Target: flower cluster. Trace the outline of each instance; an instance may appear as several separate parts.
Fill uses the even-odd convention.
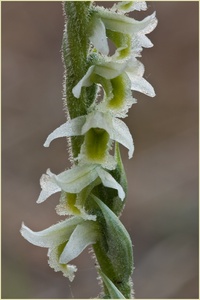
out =
[[[132,95],[132,91],[139,91],[151,97],[155,96],[154,88],[144,78],[144,66],[138,59],[143,48],[153,46],[147,35],[157,26],[157,20],[154,13],[140,21],[131,18],[126,15],[130,11],[147,9],[146,3],[142,1],[125,1],[117,3],[110,9],[106,9],[93,5],[90,14],[90,26],[88,26],[88,37],[90,41],[90,48],[88,54],[88,69],[86,73],[76,84],[72,90],[74,97],[78,99],[83,89],[95,84],[98,88],[98,95],[85,114],[69,120],[51,133],[43,144],[47,148],[55,138],[83,136],[83,142],[78,156],[74,158],[74,162],[72,168],[57,175],[48,170],[41,178],[40,183],[42,188],[37,203],[41,203],[55,193],[61,193],[60,200],[56,210],[59,215],[68,215],[67,219],[40,232],[34,232],[23,224],[21,230],[22,236],[34,245],[48,248],[49,264],[56,271],[62,271],[65,276],[72,280],[77,267],[67,264],[76,257],[89,245],[95,244],[99,238],[99,227],[94,210],[87,211],[87,201],[92,199],[105,215],[106,208],[104,204],[100,204],[93,194],[93,189],[100,184],[107,188],[116,190],[119,198],[124,202],[125,196],[125,190],[113,175],[112,171],[116,169],[117,164],[116,157],[111,153],[114,146],[117,142],[127,148],[129,158],[133,157],[134,147],[132,137],[126,124],[121,120],[127,116],[127,112],[136,101]],[[114,54],[110,54],[109,39],[115,46]],[[100,101],[98,96],[102,95]]]

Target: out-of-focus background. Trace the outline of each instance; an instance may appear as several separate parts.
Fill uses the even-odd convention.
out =
[[[136,298],[198,298],[198,154],[198,2],[189,1],[185,2],[148,2],[149,11],[131,14],[140,20],[155,10],[159,21],[157,28],[149,36],[155,46],[144,50],[141,59],[145,66],[145,78],[154,86],[157,96],[152,99],[138,93],[133,94],[139,101],[132,108],[126,121],[134,138],[135,152],[132,160],[128,161],[126,150],[122,149],[125,168],[128,174],[129,188],[127,203],[121,219],[130,233],[134,246],[135,268],[133,278]],[[35,204],[40,191],[39,179],[49,166],[53,172],[58,173],[70,166],[66,149],[67,145],[65,139],[56,140],[49,148],[44,148],[43,144],[48,134],[65,121],[65,114],[63,110],[62,95],[63,68],[60,53],[63,29],[62,7],[60,2],[1,2],[2,12],[2,298],[95,298],[101,290],[97,283],[94,263],[87,250],[72,263],[78,265],[78,271],[72,284],[59,273],[55,273],[47,264],[47,249],[34,246],[22,238],[19,232],[22,221],[33,230],[41,230],[57,222],[60,218],[54,210],[60,195],[55,195],[42,204]],[[110,2],[99,2],[98,4],[110,6]]]

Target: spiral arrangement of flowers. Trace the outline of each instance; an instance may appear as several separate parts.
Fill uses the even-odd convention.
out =
[[[69,146],[70,158],[72,164],[71,168],[57,175],[48,170],[40,179],[41,191],[37,203],[42,203],[54,193],[60,193],[60,199],[55,211],[61,216],[66,216],[66,219],[44,230],[37,232],[33,231],[23,224],[21,230],[22,236],[34,245],[48,248],[49,265],[56,271],[60,271],[72,281],[77,270],[76,266],[68,263],[81,253],[88,246],[92,247],[97,261],[97,269],[102,281],[104,290],[101,296],[105,298],[129,298],[133,297],[131,277],[133,270],[133,262],[132,243],[128,233],[119,219],[124,207],[127,190],[127,180],[120,155],[119,144],[127,148],[129,159],[133,156],[134,146],[131,134],[126,124],[121,120],[127,116],[129,110],[136,101],[131,91],[138,91],[152,97],[156,96],[154,90],[150,83],[144,79],[144,66],[138,59],[141,55],[142,49],[154,46],[147,36],[157,25],[155,13],[139,21],[129,17],[128,13],[135,10],[146,10],[148,5],[143,1],[123,1],[113,5],[112,9],[106,9],[91,2],[82,2],[66,1],[63,6],[66,19],[62,50],[65,69],[64,98],[68,121],[56,129],[47,138],[43,146],[48,147],[53,140],[62,137],[67,137]]]

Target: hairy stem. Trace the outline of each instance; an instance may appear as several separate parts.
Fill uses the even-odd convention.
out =
[[[90,19],[90,10],[91,2],[87,1],[80,2],[76,1],[65,1],[64,4],[64,9],[66,25],[64,32],[63,39],[62,49],[64,66],[65,66],[65,71],[64,94],[65,94],[64,105],[70,118],[72,119],[87,113],[87,108],[91,105],[95,98],[96,93],[96,89],[94,85],[90,87],[81,89],[83,90],[79,99],[75,98],[72,92],[73,87],[75,86],[84,75],[88,69],[89,63],[87,59],[89,49],[88,26]],[[72,137],[71,140],[72,152],[74,159],[79,154],[81,146],[83,142],[83,137]]]

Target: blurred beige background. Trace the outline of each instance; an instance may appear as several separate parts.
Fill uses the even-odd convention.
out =
[[[148,2],[149,8],[148,12],[133,13],[135,17],[141,19],[156,10],[159,23],[157,28],[149,36],[155,46],[144,50],[142,60],[146,67],[145,76],[155,89],[157,96],[152,99],[138,93],[134,93],[139,102],[133,106],[126,121],[134,138],[135,152],[133,159],[128,161],[126,150],[122,149],[126,169],[129,181],[129,191],[126,207],[122,216],[123,222],[131,235],[134,246],[135,268],[133,278],[136,298],[198,298],[198,154],[198,2],[164,2]],[[22,221],[33,230],[41,230],[61,219],[56,214],[54,209],[58,201],[58,194],[40,205],[35,202],[40,192],[39,179],[49,166],[53,172],[59,173],[69,166],[65,139],[56,140],[48,149],[43,147],[43,143],[50,132],[65,121],[65,115],[62,104],[62,91],[63,69],[60,56],[60,52],[63,29],[62,7],[60,2],[16,2],[2,2],[2,225],[2,298],[95,298],[100,290],[96,278],[94,263],[87,250],[73,262],[78,266],[77,275],[72,283],[48,267],[46,254],[48,250],[31,245],[21,237],[19,231]]]

